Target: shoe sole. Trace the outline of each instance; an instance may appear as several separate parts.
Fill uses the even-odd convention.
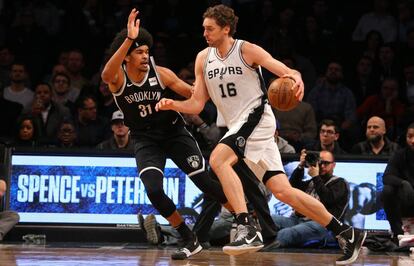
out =
[[[147,241],[154,245],[157,245],[159,242],[160,237],[156,227],[157,227],[157,224],[156,219],[154,215],[148,215],[144,220],[144,227],[147,234]]]
[[[262,243],[258,242],[257,244],[253,243],[252,244],[248,246],[244,246],[240,247],[240,246],[235,247],[231,246],[224,246],[223,248],[223,252],[228,255],[235,256],[247,253],[251,253],[256,252],[263,248],[264,246]]]
[[[367,232],[365,231],[363,231],[363,237],[360,243],[360,245],[358,251],[353,253],[352,257],[350,259],[346,261],[341,261],[335,263],[338,265],[347,265],[352,263],[355,262],[358,257],[358,256],[363,245],[366,237],[367,236]]]

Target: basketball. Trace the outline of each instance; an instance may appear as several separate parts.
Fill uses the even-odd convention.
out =
[[[292,88],[295,82],[292,78],[284,77],[275,79],[269,86],[268,91],[268,98],[270,103],[272,107],[280,111],[287,111],[291,110],[297,106],[299,102],[295,95],[297,91],[297,86],[294,90]]]

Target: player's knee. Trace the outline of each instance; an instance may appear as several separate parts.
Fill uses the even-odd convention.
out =
[[[281,188],[274,192],[275,197],[281,201],[285,203],[294,207],[295,203],[295,196],[291,187],[284,187],[286,188]]]

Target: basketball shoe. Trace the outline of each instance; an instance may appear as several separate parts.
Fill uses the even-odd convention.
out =
[[[237,227],[237,231],[235,235],[235,240],[228,244],[223,247],[223,252],[229,255],[239,255],[245,253],[251,253],[259,250],[264,247],[263,240],[262,236],[260,231],[253,226],[249,225],[243,225],[239,224]]]
[[[365,240],[367,233],[366,231],[357,229],[351,227],[344,231],[339,235],[337,236],[338,242],[342,242],[342,248],[344,252],[343,256],[336,260],[336,265],[346,265],[354,262],[358,257],[359,252]]]
[[[203,248],[200,244],[196,236],[194,235],[193,239],[190,240],[186,243],[184,247],[180,248],[171,255],[171,258],[174,260],[181,260],[186,259],[200,252]]]

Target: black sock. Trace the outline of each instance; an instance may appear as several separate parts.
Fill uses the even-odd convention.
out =
[[[326,227],[326,229],[327,229],[333,232],[336,236],[340,235],[344,232],[351,228],[350,226],[343,223],[338,220],[334,217],[332,217],[332,219]]]
[[[190,240],[194,238],[194,234],[193,233],[183,221],[182,223],[175,228],[179,233],[183,239],[185,241],[186,241]]]
[[[249,225],[251,224],[250,221],[248,213],[240,213],[236,215],[236,220],[237,224],[245,225]]]

